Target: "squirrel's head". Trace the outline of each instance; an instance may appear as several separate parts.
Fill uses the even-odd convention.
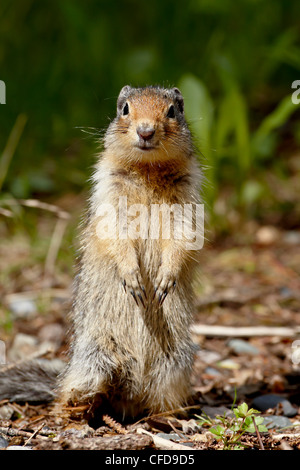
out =
[[[191,136],[184,115],[184,100],[178,88],[165,89],[157,87],[135,88],[126,86],[121,89],[117,102],[117,116],[108,128],[105,138],[105,147],[114,152],[117,157],[142,162],[156,162],[189,157],[192,151]]]

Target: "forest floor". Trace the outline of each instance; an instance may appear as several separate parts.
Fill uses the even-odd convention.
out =
[[[261,227],[252,222],[240,229],[239,237],[232,237],[207,243],[203,251],[200,277],[195,286],[196,298],[196,312],[192,335],[196,347],[193,377],[194,399],[193,405],[185,410],[186,415],[173,413],[143,417],[136,423],[118,423],[110,415],[104,415],[98,427],[91,427],[85,422],[54,415],[54,404],[10,403],[6,400],[0,401],[0,447],[19,446],[35,449],[139,449],[192,450],[224,448],[224,440],[211,431],[211,427],[225,422],[228,436],[234,434],[232,408],[244,403],[258,410],[268,430],[264,432],[246,432],[240,439],[241,448],[273,450],[300,449],[300,232],[280,230],[274,227]],[[7,229],[2,227],[0,251],[1,284],[0,337],[2,341],[2,360],[6,365],[36,357],[67,360],[67,344],[68,316],[71,306],[71,289],[73,270],[68,265],[74,254],[73,249],[64,257],[69,245],[59,246],[62,252],[51,272],[51,255],[45,264],[45,243],[35,244],[29,236],[20,231],[4,238]],[[49,234],[54,221],[39,221],[39,233]],[[75,226],[78,215],[75,210]]]

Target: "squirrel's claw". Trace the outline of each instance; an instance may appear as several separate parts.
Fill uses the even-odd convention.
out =
[[[131,278],[127,277],[127,279],[123,279],[122,281],[122,285],[125,293],[127,293],[127,287],[137,306],[142,306],[145,310],[147,302],[147,297],[145,289],[141,282],[141,277],[137,275]]]
[[[155,287],[153,296],[152,301],[157,297],[158,305],[159,309],[162,306],[167,296],[170,292],[172,287],[173,289],[172,291],[173,293],[176,287],[176,281],[170,273],[162,273],[157,279],[156,287]]]
[[[164,294],[159,294],[158,302],[159,306],[160,307],[161,307],[165,299],[168,294],[168,290],[167,289],[162,293]]]
[[[139,306],[135,293],[133,290],[130,290],[130,292],[134,299],[137,306]]]

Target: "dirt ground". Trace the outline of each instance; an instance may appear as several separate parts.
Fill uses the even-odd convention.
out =
[[[274,227],[261,227],[256,224],[247,224],[238,238],[217,239],[205,245],[199,278],[195,284],[196,300],[196,312],[192,335],[196,346],[193,378],[194,404],[185,410],[186,415],[176,414],[146,416],[134,423],[119,423],[106,414],[96,429],[81,421],[55,416],[53,404],[11,403],[4,399],[0,405],[0,447],[19,446],[35,449],[103,449],[109,450],[126,449],[205,450],[222,449],[222,442],[211,433],[207,424],[199,424],[199,416],[203,413],[213,419],[218,415],[230,414],[231,407],[245,402],[251,407],[260,402],[255,400],[265,397],[264,409],[259,410],[268,423],[268,432],[244,433],[240,442],[247,448],[271,450],[300,450],[300,288],[300,231],[280,231]],[[17,235],[0,244],[1,270],[1,323],[0,336],[5,346],[5,357],[7,364],[33,357],[41,357],[67,359],[68,313],[71,307],[72,270],[65,269],[64,265],[53,272],[51,282],[44,284],[44,262],[29,262],[32,251],[32,241]]]

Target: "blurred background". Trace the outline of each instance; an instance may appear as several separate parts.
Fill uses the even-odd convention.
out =
[[[211,239],[236,235],[262,225],[290,231],[300,227],[299,179],[300,165],[300,136],[299,105],[292,103],[292,83],[300,78],[300,43],[299,4],[297,0],[185,0],[153,0],[149,2],[138,1],[78,0],[0,0],[0,79],[6,83],[6,104],[0,104],[0,194],[1,275],[2,289],[19,290],[41,279],[41,264],[51,273],[59,255],[60,275],[72,272],[74,260],[73,244],[79,219],[89,187],[89,179],[99,146],[99,138],[115,114],[116,99],[122,86],[162,85],[179,87],[185,98],[186,114],[199,149],[199,155],[207,180],[204,190],[206,210],[211,216]]]
[[[154,84],[180,87],[185,97],[186,113],[202,155],[201,159],[209,182],[205,191],[208,207],[220,214],[224,209],[218,198],[222,193],[222,201],[250,216],[265,218],[272,222],[294,224],[299,222],[299,208],[291,193],[297,189],[297,171],[299,176],[299,151],[300,135],[299,106],[292,103],[292,82],[300,77],[300,32],[298,2],[279,0],[188,0],[184,3],[174,0],[143,2],[138,1],[74,0],[16,1],[2,0],[0,8],[0,79],[6,83],[6,104],[0,107],[1,190],[15,198],[56,198],[68,192],[79,193],[85,186],[98,149],[97,139],[114,115],[118,92],[124,84],[139,86]]]

